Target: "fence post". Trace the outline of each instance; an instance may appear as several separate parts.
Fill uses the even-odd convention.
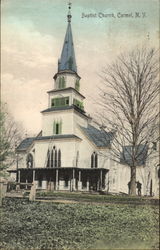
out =
[[[0,206],[2,206],[2,199],[6,196],[7,188],[7,183],[2,181],[0,183]]]
[[[35,201],[36,195],[36,185],[35,180],[32,184],[29,196],[29,200],[31,201]]]

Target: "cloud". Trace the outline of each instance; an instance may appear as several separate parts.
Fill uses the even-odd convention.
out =
[[[45,89],[47,88],[47,83],[45,82],[42,83],[39,79],[34,79],[27,81],[23,78],[16,79],[12,74],[2,74],[2,82],[4,83],[2,87],[2,101],[6,102],[8,105],[9,111],[11,111],[16,121],[21,122],[26,129],[31,132],[38,132],[41,128],[41,116],[40,111],[47,107],[47,96],[44,90]]]
[[[15,72],[17,76],[26,76],[31,78],[34,77],[36,72],[37,77],[42,75],[42,69],[44,72],[44,74],[56,64],[57,60],[57,55],[53,49],[52,44],[55,44],[55,49],[57,45],[56,40],[51,36],[42,34],[36,30],[32,22],[27,20],[21,22],[15,17],[9,17],[6,23],[5,19],[2,26],[2,66],[3,72]],[[19,68],[21,70],[16,70]]]
[[[4,101],[8,103],[10,109],[16,120],[22,121],[27,130],[34,131],[41,129],[41,116],[39,111],[47,107],[47,96],[46,92],[52,88],[53,84],[52,76],[57,72],[57,62],[61,52],[66,26],[65,19],[62,21],[62,16],[66,16],[64,8],[60,14],[59,8],[64,4],[60,5],[58,0],[55,5],[50,9],[51,5],[46,0],[44,17],[40,16],[43,13],[44,1],[41,1],[42,5],[34,1],[29,2],[21,1],[22,6],[17,4],[18,8],[17,11],[15,5],[11,6],[10,1],[7,0],[9,11],[4,13],[2,21],[2,53],[2,96]],[[101,74],[102,68],[108,63],[112,63],[119,53],[126,51],[139,43],[146,42],[152,44],[157,44],[158,40],[157,26],[153,29],[153,21],[149,18],[143,21],[141,20],[137,23],[130,23],[126,20],[122,21],[118,21],[112,22],[107,19],[103,20],[94,20],[88,19],[82,20],[80,16],[82,11],[86,11],[83,7],[87,6],[87,11],[92,10],[90,6],[89,2],[79,1],[79,7],[74,9],[72,25],[73,31],[73,37],[74,41],[79,75],[82,77],[81,82],[81,91],[86,97],[86,108],[88,112],[93,112],[92,97],[96,96],[97,86],[100,86],[100,79],[98,74]],[[97,7],[97,11],[101,11],[98,6],[103,6],[95,1]],[[147,40],[148,28],[150,33],[150,41]],[[105,7],[105,1],[102,1]],[[113,1],[109,1],[111,5]],[[147,23],[151,23],[149,27]]]

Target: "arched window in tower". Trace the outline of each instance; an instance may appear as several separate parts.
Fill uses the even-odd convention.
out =
[[[91,168],[97,168],[98,166],[98,154],[95,152],[93,152],[91,156]]]
[[[62,119],[60,122],[54,121],[53,128],[53,134],[61,134],[62,132]]]
[[[27,166],[27,168],[33,168],[33,156],[30,152],[27,156],[26,162]]]
[[[78,79],[77,79],[75,83],[75,88],[78,92],[80,89],[80,83]]]
[[[64,77],[59,77],[58,80],[58,89],[62,89],[66,87],[65,77],[64,79]]]
[[[58,153],[58,167],[61,167],[61,150],[59,148]]]

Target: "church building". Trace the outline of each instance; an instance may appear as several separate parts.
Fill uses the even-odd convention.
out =
[[[85,112],[85,108],[83,102],[85,98],[81,93],[81,78],[78,73],[71,26],[71,13],[70,8],[67,17],[67,28],[60,58],[58,61],[58,70],[53,78],[54,80],[53,88],[48,91],[48,106],[45,110],[41,111],[42,117],[42,130],[37,136],[24,139],[17,148],[18,161],[16,173],[18,182],[25,183],[36,182],[36,188],[40,190],[71,191],[103,191],[113,193],[128,193],[128,184],[130,180],[130,167],[124,164],[115,162],[111,159],[110,154],[112,143],[114,136],[114,132],[107,132],[93,125],[91,117]],[[146,174],[144,166],[139,166],[137,170],[137,178],[142,184],[142,195],[146,194]]]
[[[81,93],[80,88],[80,81],[81,77],[78,75],[71,25],[71,14],[69,9],[67,17],[68,23],[61,55],[60,59],[58,61],[58,71],[54,76],[54,85],[52,90],[48,91],[48,106],[45,110],[41,111],[42,117],[42,130],[37,137],[27,138],[21,142],[16,151],[17,151],[19,160],[17,174],[17,180],[20,182],[31,182],[35,181],[37,189],[56,190],[85,191],[94,190],[106,190],[107,188],[109,165],[109,158],[107,162],[102,151],[109,152],[113,135],[112,132],[107,133],[91,125],[91,117],[86,114],[83,102],[85,98]]]

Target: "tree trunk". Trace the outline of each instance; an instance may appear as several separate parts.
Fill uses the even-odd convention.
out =
[[[130,193],[131,196],[136,196],[136,167],[135,166],[131,166],[131,178]]]

